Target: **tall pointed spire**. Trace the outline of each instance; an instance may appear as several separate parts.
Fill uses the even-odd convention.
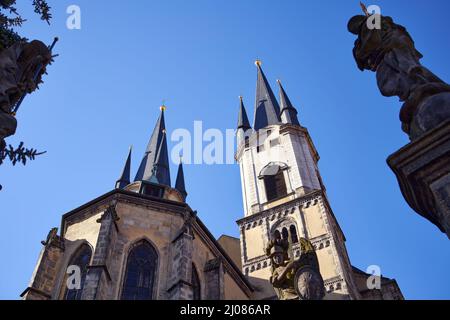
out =
[[[281,122],[280,115],[280,108],[277,101],[265,76],[261,67],[261,63],[258,59],[255,63],[257,67],[258,71],[257,84],[256,94],[255,109],[254,126],[254,130],[257,131],[269,125],[278,124]]]
[[[252,128],[251,127],[248,118],[243,101],[243,97],[241,96],[239,97],[240,101],[240,107],[239,111],[238,124],[237,129],[242,129],[245,131]]]
[[[282,85],[280,80],[277,80],[280,89],[280,93],[281,115],[281,119],[283,123],[296,125],[300,125],[297,115],[297,111],[293,106],[284,89]]]
[[[164,105],[160,107],[161,112],[152,134],[143,158],[135,178],[135,181],[149,181],[152,176],[157,159],[159,154],[160,167],[168,168],[167,169],[163,176],[167,176],[159,183],[165,184],[170,186],[170,181],[169,164],[167,146],[167,142],[164,137],[166,128],[165,127],[164,112],[166,107]]]
[[[171,185],[170,178],[168,155],[167,145],[166,138],[166,132],[164,129],[162,132],[162,138],[158,152],[156,157],[151,176],[148,180],[153,183],[169,186]]]
[[[120,177],[116,182],[116,189],[123,189],[128,185],[130,184],[131,164],[131,159],[132,147],[130,146],[128,155],[124,168]]]
[[[176,181],[175,188],[176,189],[181,193],[184,198],[185,201],[187,197],[187,192],[185,187],[185,183],[184,174],[182,163],[182,159],[180,156],[180,161],[179,165],[178,170]]]

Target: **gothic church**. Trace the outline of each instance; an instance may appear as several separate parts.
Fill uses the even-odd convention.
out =
[[[165,106],[161,107],[161,112],[134,180],[130,179],[131,149],[115,189],[63,215],[59,235],[56,228],[52,229],[43,244],[30,284],[21,295],[26,300],[114,300],[118,299],[135,300],[163,299],[168,300],[248,300],[277,299],[269,280],[272,266],[263,249],[274,235],[291,239],[293,256],[300,256],[299,238],[303,237],[311,241],[318,255],[321,274],[325,283],[326,299],[404,299],[395,280],[381,277],[381,288],[369,289],[367,285],[368,274],[352,266],[345,245],[345,238],[329,204],[318,166],[319,156],[307,129],[299,123],[297,112],[279,81],[279,102],[275,97],[261,67],[261,62],[257,61],[257,86],[253,127],[249,122],[242,97],[240,101],[237,134],[237,146],[236,159],[240,168],[243,202],[243,217],[237,222],[240,232],[240,239],[224,236],[216,240],[187,202],[187,194],[182,166],[180,162],[174,188],[171,183],[165,121]],[[70,286],[73,265],[78,268],[80,278],[78,285]]]

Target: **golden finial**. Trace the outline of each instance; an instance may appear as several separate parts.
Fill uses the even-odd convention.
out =
[[[261,67],[262,63],[262,61],[258,59],[255,61],[255,65],[258,67]]]
[[[281,85],[281,81],[282,80],[278,79],[275,81],[280,85]]]
[[[241,95],[238,97],[242,103],[243,100],[243,96]]]
[[[161,111],[165,111],[166,110],[165,99],[162,100],[162,105],[161,103],[160,109]]]

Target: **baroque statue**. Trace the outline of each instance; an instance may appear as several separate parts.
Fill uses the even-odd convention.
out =
[[[398,96],[403,104],[400,114],[403,131],[409,135],[410,139],[414,141],[428,131],[438,126],[450,118],[450,86],[425,67],[421,65],[420,61],[423,56],[416,48],[413,39],[404,27],[395,23],[391,17],[376,14],[370,15],[364,5],[361,4],[366,15],[353,16],[348,23],[348,31],[357,36],[353,50],[353,55],[358,67],[361,71],[366,70],[376,72],[377,83],[382,95],[389,97]],[[372,23],[375,19],[379,20],[378,26]]]
[[[279,236],[270,241],[266,249],[266,255],[271,258],[272,274],[270,281],[280,301],[281,300],[319,300],[323,299],[325,292],[324,283],[320,272],[318,259],[314,248],[309,240],[302,238],[299,239],[301,247],[301,253],[299,259],[294,259],[293,252],[289,253],[291,247],[290,242]]]

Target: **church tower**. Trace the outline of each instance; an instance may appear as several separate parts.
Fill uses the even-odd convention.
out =
[[[298,257],[300,253],[299,236],[310,240],[316,249],[320,265],[320,271],[325,282],[326,295],[325,299],[361,299],[354,275],[355,270],[350,263],[345,244],[345,237],[331,209],[318,167],[319,155],[307,129],[300,124],[296,111],[279,80],[279,104],[275,97],[262,69],[260,61],[256,61],[257,71],[256,97],[253,127],[252,129],[241,96],[237,132],[237,148],[236,159],[240,167],[244,212],[244,218],[239,220],[242,264],[244,274],[248,276],[255,289],[255,297],[262,299],[272,299],[275,294],[268,280],[271,275],[271,262],[264,252],[269,240],[277,234],[286,239],[291,238],[293,243],[292,254]]]

